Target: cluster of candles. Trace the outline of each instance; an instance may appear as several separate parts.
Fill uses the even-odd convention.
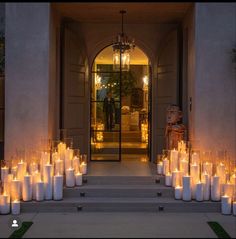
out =
[[[28,163],[22,159],[20,159],[15,166],[9,167],[5,166],[1,168],[1,172],[2,192],[0,192],[0,214],[9,214],[10,212],[15,215],[20,214],[20,201],[22,200],[26,202],[33,200],[37,201],[50,200],[63,200],[63,186],[69,187],[80,186],[82,185],[82,178],[83,174],[87,174],[87,156],[85,155],[75,154],[73,149],[67,148],[65,143],[61,142],[57,146],[57,150],[51,154],[47,152],[41,152],[41,155],[37,161]]]
[[[169,150],[168,154],[163,154],[157,165],[157,173],[165,176],[165,185],[175,187],[175,199],[190,201],[193,199],[200,202],[208,200],[217,201],[221,201],[221,210],[222,214],[231,214],[236,215],[236,172],[230,172],[224,160],[213,163],[212,161],[200,159],[202,156],[199,151],[195,151],[187,149],[186,144],[184,141],[178,142],[178,149]]]

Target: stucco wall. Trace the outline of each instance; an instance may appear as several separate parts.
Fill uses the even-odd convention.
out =
[[[15,152],[18,149],[38,147],[42,138],[47,138],[49,126],[48,124],[49,106],[49,79],[50,75],[49,70],[49,49],[50,29],[49,25],[50,11],[50,3],[6,3],[6,69],[5,92],[5,159],[9,159]]]
[[[195,69],[193,109],[194,111],[194,119],[192,127],[194,128],[194,139],[199,140],[201,149],[209,149],[214,150],[227,149],[230,153],[232,159],[236,157],[236,73],[235,66],[232,62],[230,53],[236,42],[236,3],[195,3],[195,18],[195,38],[196,54],[195,58],[196,62]]]

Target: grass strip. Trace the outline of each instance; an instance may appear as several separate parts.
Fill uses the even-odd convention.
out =
[[[21,227],[13,232],[9,237],[10,238],[22,238],[23,236],[26,232],[31,226],[33,223],[34,222],[29,222],[25,221],[27,222],[22,222],[22,223]]]
[[[206,222],[208,223],[208,224],[217,236],[219,238],[231,238],[230,236],[221,225],[217,222],[213,221]]]

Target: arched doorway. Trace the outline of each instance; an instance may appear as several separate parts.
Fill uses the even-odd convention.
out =
[[[140,48],[136,46],[134,51],[130,52],[130,65],[129,69],[124,70],[121,64],[114,66],[114,59],[112,46],[107,46],[98,53],[94,60],[92,68],[92,76],[90,104],[90,156],[92,161],[117,161],[136,158],[146,161],[150,158],[150,129],[151,115],[150,98],[151,86],[150,63],[148,57]]]

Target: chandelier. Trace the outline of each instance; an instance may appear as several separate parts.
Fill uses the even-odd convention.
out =
[[[115,43],[112,44],[113,50],[113,70],[120,70],[120,66],[122,71],[127,71],[129,70],[130,62],[130,50],[133,50],[135,46],[134,40],[130,41],[127,36],[127,35],[124,34],[123,20],[124,14],[127,12],[123,10],[121,10],[120,13],[122,16],[122,26],[121,31],[116,38],[116,39]]]

